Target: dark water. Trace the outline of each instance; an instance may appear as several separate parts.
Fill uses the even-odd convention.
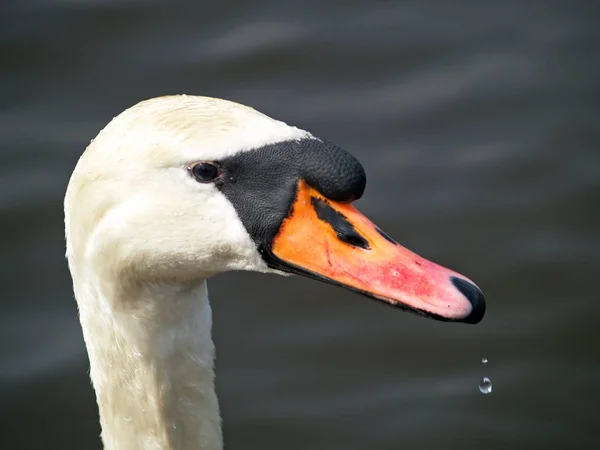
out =
[[[62,198],[72,167],[91,138],[115,115],[141,99],[171,93],[203,94],[237,100],[337,143],[360,157],[370,180],[359,208],[405,245],[476,280],[485,291],[489,306],[487,318],[478,326],[436,323],[399,312],[315,281],[250,274],[227,274],[211,281],[218,360],[218,383],[227,449],[569,449],[598,448],[600,353],[598,348],[600,217],[599,7],[596,2],[559,1],[299,2],[190,2],[46,1],[20,0],[0,5],[0,212],[1,216],[0,393],[0,449],[99,449],[97,409],[87,374],[87,361],[64,257]],[[491,377],[495,391],[486,397],[478,392],[478,381],[484,376]]]

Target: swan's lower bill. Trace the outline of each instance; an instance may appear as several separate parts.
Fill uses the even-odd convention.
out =
[[[464,276],[425,259],[398,244],[349,203],[334,202],[326,198],[302,180],[298,184],[295,200],[288,216],[283,222],[273,241],[271,252],[275,263],[282,270],[298,273],[342,286],[393,305],[441,320],[477,323],[484,317],[485,305],[480,289]]]

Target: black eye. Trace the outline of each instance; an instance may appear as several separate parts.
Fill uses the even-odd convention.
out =
[[[190,167],[190,171],[194,178],[199,182],[205,183],[210,182],[217,178],[221,173],[218,167],[212,163],[206,162],[199,162]]]

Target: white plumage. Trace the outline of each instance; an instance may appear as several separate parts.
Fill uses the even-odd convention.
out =
[[[104,445],[107,450],[193,449],[214,450],[222,448],[219,412],[213,381],[214,346],[211,337],[211,313],[205,280],[213,274],[231,270],[269,271],[229,201],[213,185],[196,183],[183,169],[193,161],[223,158],[242,151],[285,140],[311,137],[309,133],[272,119],[252,109],[229,101],[194,96],[173,96],[144,101],[114,118],[89,146],[79,161],[70,181],[65,200],[67,254],[91,366],[91,377],[99,404]]]

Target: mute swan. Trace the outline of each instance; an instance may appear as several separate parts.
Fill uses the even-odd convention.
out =
[[[106,450],[169,449],[220,450],[222,446],[220,415],[214,387],[212,321],[205,280],[214,274],[235,270],[299,274],[338,285],[401,308],[440,320],[476,323],[484,316],[485,306],[481,291],[463,276],[425,260],[397,244],[350,204],[363,194],[366,178],[361,164],[347,152],[300,129],[268,117],[250,108],[226,100],[189,96],[170,96],[140,102],[112,120],[83,153],[71,177],[65,199],[66,251],[90,363],[90,374],[99,407],[103,442]]]

